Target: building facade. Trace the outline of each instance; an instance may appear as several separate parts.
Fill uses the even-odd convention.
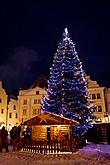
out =
[[[13,126],[17,125],[16,126],[23,122],[32,118],[42,113],[41,106],[42,99],[46,94],[46,88],[42,88],[37,86],[35,88],[35,86],[25,90],[20,90],[18,95],[17,98],[12,97],[10,100],[9,100],[5,90],[2,85],[2,81],[0,81],[0,129],[3,125],[8,129],[6,130],[10,130]],[[97,120],[104,122],[110,122],[110,88],[101,87],[97,82],[90,79],[90,76],[87,76],[88,87],[89,97],[92,102],[97,106],[97,112],[94,112],[95,117],[96,115]]]
[[[19,122],[18,115],[18,100],[13,98],[12,97],[8,103],[8,113],[7,124],[7,128],[8,132],[13,126],[18,126]]]
[[[2,85],[2,81],[0,81],[0,129],[3,125],[6,126],[7,124],[7,120],[8,116],[7,109],[7,99],[8,97],[5,90]]]
[[[87,76],[88,87],[89,97],[91,101],[92,101],[95,106],[96,104],[97,110],[98,111],[94,112],[95,117],[96,115],[97,120],[98,120],[101,121],[99,120],[103,121],[105,120],[104,118],[104,114],[106,114],[107,110],[107,103],[105,97],[105,89],[106,89],[105,87],[101,87],[97,82],[90,79],[90,76]]]
[[[18,114],[19,122],[21,123],[27,120],[28,120],[33,117],[42,113],[41,107],[41,103],[42,99],[44,96],[45,94],[46,96],[46,90],[45,88],[35,87],[36,88],[32,88],[25,90],[21,90],[19,91],[18,102]]]
[[[0,127],[1,129],[4,125],[8,131],[9,130],[11,129],[11,128],[19,123],[18,118],[18,100],[14,99],[11,98],[10,101],[8,96],[9,95],[7,95],[5,90],[2,85],[2,81],[0,81]]]
[[[109,88],[105,90],[105,96],[107,109],[107,111],[110,115],[110,88]]]
[[[46,90],[47,89],[38,87],[32,88],[30,88],[26,90],[20,90],[17,98],[12,97],[9,99],[8,95],[6,93],[5,89],[3,89],[2,85],[2,81],[0,81],[0,128],[2,128],[2,126],[5,126],[8,131],[14,126],[17,126],[26,120],[28,120],[33,117],[42,113],[41,106],[42,97],[45,95],[46,95]]]
[[[106,88],[105,91],[105,95],[106,107],[107,115],[105,116],[109,119],[107,119],[110,123],[110,88]]]

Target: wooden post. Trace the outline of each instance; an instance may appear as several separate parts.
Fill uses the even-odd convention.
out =
[[[49,141],[48,145],[49,143],[49,147],[48,150],[49,148],[49,152],[50,154],[50,149],[51,143],[50,145],[51,141]]]
[[[73,149],[73,139],[72,130],[72,126],[70,124],[70,150],[72,153]]]
[[[58,141],[57,142],[57,154],[59,152]]]
[[[56,142],[54,142],[54,154],[56,151]]]

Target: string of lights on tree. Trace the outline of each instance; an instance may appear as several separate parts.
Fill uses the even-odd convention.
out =
[[[82,68],[82,64],[75,49],[75,44],[74,44],[69,36],[67,28],[66,28],[63,34],[63,38],[61,42],[61,43],[58,44],[57,52],[55,53],[53,63],[51,68],[50,69],[50,77],[48,83],[48,85],[47,96],[43,98],[43,103],[42,107],[44,111],[48,111],[57,114],[79,121],[81,126],[87,126],[93,117],[92,112],[94,108],[94,107],[91,103],[88,97],[88,93],[87,84],[85,77],[85,74]]]

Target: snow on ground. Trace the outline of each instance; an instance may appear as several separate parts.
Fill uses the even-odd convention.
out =
[[[72,153],[68,153],[62,154],[64,153],[54,154],[42,154],[34,153],[19,151],[13,152],[11,147],[9,148],[10,150],[11,151],[7,153],[3,150],[2,154],[1,152],[0,155],[0,165],[58,165],[56,164],[61,165],[110,165],[110,145],[92,144],[90,144],[76,152]]]

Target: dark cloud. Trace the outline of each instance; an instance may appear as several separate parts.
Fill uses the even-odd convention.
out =
[[[10,57],[9,55],[7,59],[6,59],[4,64],[0,65],[0,78],[4,83],[9,90],[11,89],[20,88],[24,87],[24,83],[27,81],[29,81],[30,77],[31,76],[33,75],[32,70],[32,66],[39,61],[38,58],[37,54],[34,50],[26,48],[16,48]]]

